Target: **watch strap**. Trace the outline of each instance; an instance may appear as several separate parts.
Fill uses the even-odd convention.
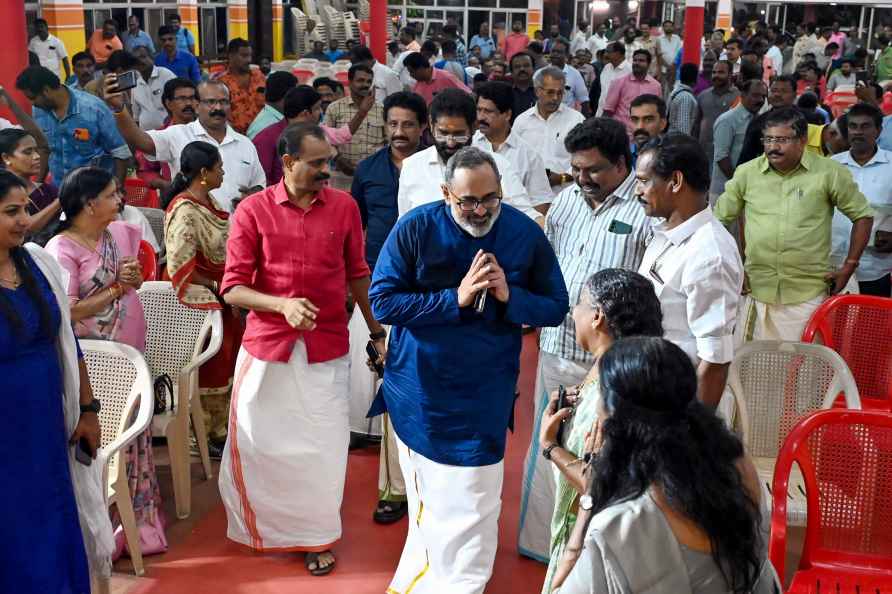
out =
[[[100,411],[101,407],[100,401],[94,398],[89,404],[80,404],[80,410],[81,414],[89,412],[97,413]]]
[[[370,339],[373,340],[380,340],[386,338],[387,334],[386,330],[382,330],[378,332],[373,332],[369,334]]]
[[[551,454],[553,449],[560,446],[556,443],[552,443],[542,451],[542,455],[545,459],[550,460],[551,460]]]

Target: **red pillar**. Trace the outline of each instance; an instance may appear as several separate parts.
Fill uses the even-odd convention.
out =
[[[684,39],[682,63],[692,63],[699,66],[700,62],[701,39],[704,31],[705,7],[705,0],[687,0],[686,7],[684,13]]]
[[[388,3],[387,0],[370,0],[370,49],[375,58],[379,63],[386,64],[387,26],[388,12],[387,7]]]
[[[17,102],[27,110],[29,105],[24,96],[15,89],[15,81],[17,77],[28,65],[28,40],[25,15],[24,2],[9,0],[2,0],[0,4],[0,36],[3,40],[4,53],[3,58],[0,62],[0,84],[11,93]],[[4,117],[11,118],[11,114],[8,109],[4,109]]]

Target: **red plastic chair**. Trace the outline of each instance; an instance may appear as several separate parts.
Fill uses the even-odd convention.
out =
[[[124,187],[127,205],[137,207],[160,208],[160,199],[158,193],[155,189],[149,187],[147,183],[138,178],[127,178]]]
[[[807,499],[807,524],[803,551],[798,567],[786,593],[862,593],[889,592],[892,587],[892,434],[892,415],[887,413],[832,409],[817,412],[805,418],[791,431],[778,457],[773,484],[773,500],[769,556],[779,576],[784,576],[786,545],[788,482],[794,462],[798,464],[805,484]]]
[[[137,256],[137,258],[142,269],[143,281],[153,281],[157,280],[158,270],[157,261],[157,257],[152,246],[147,242],[141,239]]]
[[[802,342],[819,342],[839,353],[848,365],[856,381],[863,409],[892,411],[892,330],[892,299],[865,295],[840,295],[828,299],[815,311],[802,336]]]
[[[309,84],[315,76],[315,72],[311,69],[294,67],[292,73],[298,80],[299,84]]]

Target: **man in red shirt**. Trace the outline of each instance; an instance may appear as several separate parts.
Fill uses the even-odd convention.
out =
[[[306,551],[306,568],[314,575],[328,574],[336,563],[330,549],[341,536],[340,507],[343,495],[349,438],[349,389],[348,332],[345,299],[348,286],[369,327],[371,337],[383,361],[385,332],[372,316],[367,295],[371,273],[365,260],[363,232],[358,206],[349,194],[325,186],[333,150],[320,126],[300,123],[285,129],[282,140],[283,181],[241,201],[231,221],[225,271],[221,291],[227,303],[250,311],[237,363],[231,401],[230,428],[220,472],[219,487],[228,517],[228,538],[259,551]]]
[[[454,76],[451,72],[433,68],[428,60],[420,52],[407,55],[403,63],[412,78],[417,81],[413,91],[424,98],[429,106],[437,93],[446,88],[458,88],[470,94],[471,90]]]
[[[512,57],[517,53],[526,49],[529,43],[529,38],[527,34],[522,32],[523,26],[522,21],[514,21],[512,25],[512,32],[504,38],[501,47],[506,60],[510,63]]]
[[[87,49],[94,58],[96,62],[97,68],[101,68],[109,58],[111,54],[115,51],[123,49],[123,45],[117,34],[117,27],[116,22],[112,19],[107,19],[103,24],[102,28],[95,30],[88,40]]]

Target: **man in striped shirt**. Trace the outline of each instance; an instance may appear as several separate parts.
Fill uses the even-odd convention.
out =
[[[571,158],[571,168],[574,184],[564,189],[553,201],[546,218],[545,232],[557,256],[572,305],[577,302],[581,288],[591,275],[603,269],[618,268],[637,270],[642,260],[651,231],[652,220],[646,216],[635,198],[635,176],[631,166],[631,153],[625,126],[612,118],[594,118],[573,128],[564,141]],[[561,385],[569,388],[583,382],[593,363],[593,357],[576,343],[574,323],[569,315],[559,327],[542,328],[536,386],[534,391],[535,413],[533,435],[525,463],[519,534],[519,553],[548,562],[550,523],[554,505],[554,478],[548,461],[540,455],[538,436],[540,421],[550,394]]]

